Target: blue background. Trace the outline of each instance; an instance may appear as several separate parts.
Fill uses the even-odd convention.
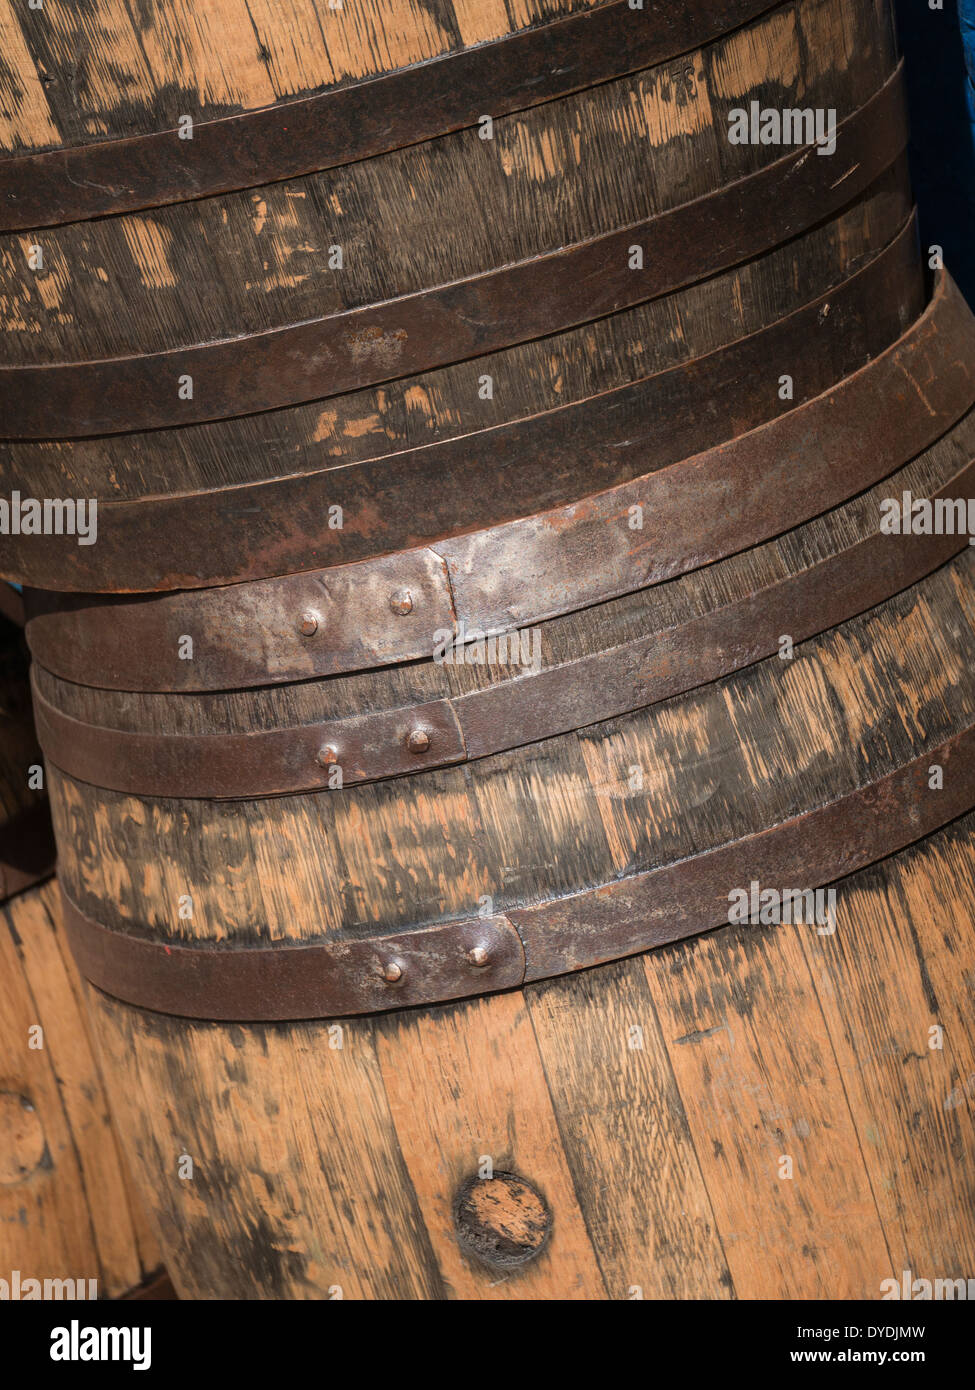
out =
[[[975,0],[944,0],[943,11],[931,10],[927,0],[895,0],[898,33],[905,63],[911,126],[909,153],[911,176],[918,205],[921,246],[936,244],[943,247],[945,264],[975,308]]]

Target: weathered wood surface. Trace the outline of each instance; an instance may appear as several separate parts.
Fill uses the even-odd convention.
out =
[[[86,988],[122,1141],[181,1295],[200,1298],[549,1299],[878,1297],[882,1280],[902,1272],[968,1277],[975,1254],[972,1166],[975,812],[839,885],[835,928],[727,926],[680,945],[497,996],[337,1022],[225,1026],[151,1015]],[[718,848],[867,787],[971,727],[975,716],[975,552],[967,546],[952,562],[797,648],[660,703],[452,768],[331,792],[225,803],[119,795],[48,769],[67,891],[85,912],[113,927],[166,940],[249,943],[360,937],[542,902]],[[751,102],[856,110],[897,62],[889,9],[866,0],[795,0],[682,59],[498,120],[492,141],[469,129],[322,174],[38,233],[45,269],[27,266],[34,235],[0,237],[7,361],[26,364],[150,352],[273,328],[443,283],[578,242],[680,204],[772,161],[781,151],[727,141],[728,110]],[[415,445],[458,439],[623,385],[729,343],[827,293],[890,242],[910,211],[902,160],[837,217],[743,267],[584,327],[327,402],[126,438],[6,446],[0,484],[35,494],[90,493],[109,503],[332,468],[385,467]],[[21,151],[139,132],[268,103],[408,64],[572,11],[574,0],[502,9],[489,0],[386,1],[364,25],[359,10],[221,0],[203,16],[0,12],[9,43],[0,92],[13,94],[0,142]],[[17,1184],[27,1184],[47,1257],[93,1263],[112,1290],[137,1281],[153,1255],[140,1215],[102,1187],[80,1200],[96,1163],[125,1181],[101,1101],[99,1067],[85,1045],[54,1073],[45,1053],[30,1054],[6,1111]],[[780,538],[680,579],[540,624],[543,663],[607,651],[802,571],[875,530],[883,497],[933,491],[973,459],[973,415],[881,486],[792,531],[785,496]],[[206,732],[273,728],[475,690],[512,678],[506,668],[423,662],[223,696],[128,696],[37,675],[42,693],[69,713],[120,729]],[[8,907],[1,980],[15,1048],[33,1009],[55,1008],[51,1048],[72,1031],[77,992],[44,888]],[[47,1225],[41,1181],[75,1125],[84,1132],[71,1178],[46,1200],[71,1206],[62,1224]],[[719,424],[730,438],[795,365],[772,362]],[[872,328],[880,340],[921,307],[917,260]],[[878,349],[865,335],[801,362],[840,376]],[[534,509],[555,502],[559,477],[525,488]],[[327,266],[330,246],[343,246],[343,271]],[[216,25],[230,36],[214,70]],[[23,1106],[36,1093],[62,1110]]]
[[[971,1187],[973,1046],[970,1029],[975,903],[975,821],[970,817],[840,886],[835,936],[819,936],[812,926],[726,927],[702,939],[508,995],[425,1012],[327,1024],[222,1028],[147,1015],[99,997],[94,1006],[105,1054],[124,1100],[120,1120],[142,1187],[151,1194],[180,1291],[188,1297],[389,1298],[880,1297],[882,1280],[902,1274],[965,1278],[975,1256]],[[532,1182],[553,1212],[553,1236],[537,1258],[519,1267],[492,1267],[457,1250],[451,1201],[458,1184],[486,1166]],[[193,1158],[192,1179],[177,1176],[179,1154]],[[944,1029],[944,1048],[930,1048],[934,1025]]]
[[[95,1280],[99,1297],[118,1297],[139,1284],[161,1264],[159,1249],[131,1180],[113,1129],[103,1073],[92,1047],[82,986],[60,925],[60,902],[56,884],[52,881],[15,896],[0,907],[0,1268],[6,1280],[16,1268],[26,1278]]]
[[[529,417],[663,371],[750,334],[829,290],[890,242],[909,214],[911,201],[904,168],[899,165],[843,214],[765,256],[702,284],[573,330],[459,364],[315,404],[209,424],[91,440],[5,443],[0,448],[0,480],[30,496],[46,486],[56,495],[65,475],[72,477],[80,494],[97,496],[102,506],[112,501],[251,482],[282,475],[365,464],[397,453]],[[743,391],[777,401],[779,374],[770,363],[768,381],[742,382]],[[904,284],[905,302],[920,309],[921,280],[917,271]],[[490,396],[481,389],[480,378],[487,374],[494,384]],[[817,350],[813,343],[797,346],[800,355]],[[798,392],[805,391],[801,369],[795,373]],[[830,366],[842,370],[845,364],[831,359]]]
[[[22,1278],[95,1280],[100,1297],[119,1297],[160,1265],[160,1255],[112,1132],[104,1081],[92,1048],[81,982],[61,928],[59,891],[52,880],[54,847],[44,785],[36,785],[42,762],[31,718],[26,649],[20,632],[0,618],[0,1277],[9,1282],[16,1269]]]
[[[970,1122],[971,1043],[960,1026],[974,969],[975,843],[971,816],[840,888],[835,939],[806,926],[722,928],[697,941],[501,996],[407,1014],[279,1027],[203,1025],[137,1011],[91,991],[96,1025],[119,1104],[120,1132],[152,1208],[183,1297],[394,1298],[872,1297],[904,1268],[962,1277],[975,1234],[967,1213],[945,1233],[943,1216],[971,1182],[964,1140]],[[116,796],[51,773],[69,893],[94,916],[170,939],[289,940],[325,932],[359,935],[475,911],[488,896],[495,912],[688,856],[824,803],[922,754],[975,717],[975,556],[969,546],[930,578],[797,650],[650,710],[457,769],[329,794],[225,805]],[[647,594],[561,621],[563,651],[701,607],[875,527],[882,488],[778,543],[672,585],[651,618]],[[506,1174],[528,1181],[553,1223],[535,1258],[492,1264],[471,1253],[454,1228],[459,1191],[486,1171],[487,1234],[506,1250],[534,1230]],[[204,728],[232,718],[252,727],[322,696],[311,685],[210,698]],[[72,708],[144,726],[149,709],[190,710],[195,702],[123,696],[47,681]],[[889,484],[923,491],[971,457],[969,418]],[[417,681],[421,666],[320,683],[363,705],[380,689]],[[914,956],[890,945],[889,903],[903,904],[897,938],[916,943]],[[436,680],[484,681],[484,670],[441,668]],[[951,1048],[925,1052],[930,1025],[943,1024]],[[926,953],[938,962],[943,995],[932,1006]],[[933,1143],[922,1204],[910,1197]]]
[[[58,843],[72,848],[62,867],[66,889],[83,911],[113,927],[142,922],[161,936],[263,940],[344,932],[370,934],[475,914],[488,896],[495,912],[597,885],[754,832],[876,780],[969,725],[975,709],[972,597],[975,551],[969,546],[954,561],[880,607],[800,646],[792,662],[773,657],[721,681],[638,712],[458,767],[323,793],[224,803],[139,798],[101,790],[50,771]],[[245,728],[274,718],[270,710],[288,708],[296,719],[327,711],[331,682],[212,697],[131,696],[91,690],[41,676],[42,691],[70,713],[97,719],[96,710],[171,711],[197,710],[211,731],[227,727],[233,710]],[[347,680],[365,705],[373,688],[404,688],[416,666]],[[598,608],[571,620],[581,631],[600,620]],[[467,680],[469,668],[443,668],[436,678]],[[179,918],[179,899],[192,897],[193,919]]]
[[[788,151],[772,145],[730,143],[727,112],[749,102],[831,108],[839,122],[863,104],[888,78],[897,62],[892,36],[878,25],[874,0],[794,0],[745,28],[681,60],[676,78],[672,63],[498,120],[492,140],[471,129],[335,170],[252,190],[30,234],[0,236],[5,364],[47,363],[139,354],[258,332],[397,297],[540,255],[643,220],[774,162]],[[363,343],[361,355],[395,358],[396,343]],[[43,247],[44,270],[31,267],[30,246]],[[330,264],[335,245],[343,249],[341,270]]]
[[[387,0],[341,0],[334,4],[305,0],[220,0],[202,10],[184,2],[161,10],[153,6],[132,7],[114,0],[90,10],[53,6],[34,11],[14,0],[1,0],[0,21],[5,63],[0,71],[3,120],[0,129],[0,149],[14,151],[71,145],[174,128],[182,115],[209,120],[376,75],[453,52],[588,8],[587,0]]]

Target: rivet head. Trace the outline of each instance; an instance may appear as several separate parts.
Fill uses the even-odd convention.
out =
[[[484,945],[478,944],[471,948],[467,953],[467,958],[472,965],[478,968],[483,968],[490,964],[490,952]]]
[[[410,752],[417,754],[421,754],[427,751],[430,747],[431,741],[429,733],[425,730],[421,729],[415,729],[408,734],[407,741],[407,746]]]
[[[405,616],[413,610],[413,599],[410,591],[405,588],[398,588],[390,595],[389,604],[392,611],[398,615]]]
[[[300,635],[307,637],[314,635],[318,629],[320,621],[320,615],[313,610],[310,609],[303,612],[297,624],[297,629]]]
[[[396,983],[403,977],[403,968],[396,960],[392,960],[385,963],[383,970],[383,978],[388,983]]]
[[[324,744],[319,750],[316,756],[316,760],[319,765],[323,767],[330,767],[337,763],[339,754],[336,746],[332,744]]]

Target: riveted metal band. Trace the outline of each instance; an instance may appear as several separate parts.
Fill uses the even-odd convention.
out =
[[[311,725],[238,734],[170,735],[125,731],[83,723],[57,710],[34,685],[35,716],[40,742],[49,761],[74,778],[120,792],[173,798],[238,799],[351,785],[478,758],[591,725],[651,705],[776,653],[781,632],[803,641],[879,603],[928,574],[966,546],[967,534],[892,537],[878,531],[835,555],[769,587],[685,623],[582,658],[447,699]],[[937,498],[966,497],[975,486],[974,461],[935,494]]]
[[[770,249],[841,209],[874,181],[903,151],[907,133],[901,66],[865,104],[837,126],[835,154],[818,158],[813,147],[802,147],[750,175],[647,220],[554,252],[396,299],[265,332],[138,356],[0,369],[0,416],[6,438],[34,439],[80,437],[159,428],[249,414],[323,398],[474,357],[575,326],[676,289]],[[643,241],[648,249],[642,269],[631,269],[631,245]],[[179,377],[193,377],[192,398],[181,400]]]
[[[330,486],[351,527],[360,508],[397,517],[415,497],[419,479],[440,521],[451,511],[457,530],[470,520],[472,490],[502,492],[510,515],[524,515],[519,503],[559,477],[567,495],[579,496],[678,460],[756,426],[784,407],[769,384],[768,361],[788,365],[802,402],[824,390],[868,356],[884,351],[915,303],[914,217],[882,252],[832,291],[743,339],[633,384],[505,426],[335,472]],[[149,599],[79,599],[45,592],[32,595],[28,636],[37,661],[68,680],[109,688],[160,690],[215,690],[301,679],[425,656],[454,621],[445,562],[426,549],[319,571]],[[250,495],[252,511],[267,525],[277,489],[271,484],[242,489],[234,505],[243,515]],[[191,520],[179,530],[180,557],[203,544],[204,523]],[[115,512],[111,503],[99,510],[102,542],[111,534]],[[82,564],[99,566],[100,544],[89,550]],[[193,661],[180,659],[186,635],[193,638]],[[56,537],[30,537],[20,548],[40,547]],[[766,383],[762,389],[741,389],[748,380]],[[148,521],[154,503],[144,502],[142,515]],[[211,546],[221,542],[208,525]]]
[[[504,917],[479,918],[378,938],[256,948],[199,948],[151,941],[110,930],[85,917],[61,887],[65,928],[79,969],[90,982],[118,997],[161,1012],[219,1020],[245,1019],[268,1020],[369,1013],[497,991],[519,985],[525,976],[525,956],[518,933]]]
[[[65,895],[65,927],[80,971],[98,989],[138,1007],[197,1019],[255,1021],[354,1015],[483,994],[622,958],[706,931],[728,920],[729,891],[752,880],[820,887],[905,847],[969,810],[975,800],[975,728],[968,728],[897,770],[830,803],[713,850],[580,893],[486,919],[472,918],[379,938],[262,946],[188,945],[128,934],[96,923]],[[934,792],[927,785],[932,762],[944,768],[943,788]]]
[[[188,736],[148,734],[114,730],[77,721],[55,709],[41,694],[34,681],[35,721],[41,746],[50,761],[77,779],[121,791],[143,790],[148,795],[212,799],[251,798],[302,790],[318,790],[408,773],[466,760],[463,738],[448,699],[318,724],[234,734]],[[338,781],[334,769],[342,771]]]
[[[29,591],[30,620],[26,631],[34,658],[47,669],[77,683],[108,688],[167,690],[227,689],[305,679],[429,656],[438,634],[453,635],[457,629],[445,562],[430,549],[393,554],[365,563],[236,586],[127,600],[84,598]],[[179,659],[187,637],[193,641],[192,660]]]
[[[434,554],[447,565],[453,620],[470,632],[499,633],[628,593],[752,547],[829,509],[878,482],[933,443],[967,411],[975,397],[975,319],[948,275],[940,274],[930,306],[895,345],[835,387],[785,415],[716,448],[574,504],[437,544]],[[372,560],[353,567],[336,582],[353,592],[385,594],[394,572],[386,563],[414,555],[413,551],[385,559],[380,572]],[[417,610],[417,635],[425,622],[429,640],[446,616],[447,593],[424,614]],[[123,609],[120,624],[135,645],[144,643],[131,623],[138,611]],[[278,614],[286,610],[289,585],[268,589]],[[296,589],[301,601],[286,618],[289,626],[303,613],[306,590]],[[325,589],[334,570],[303,577]],[[95,615],[69,614],[64,623],[100,621]],[[343,662],[349,642],[341,637],[334,643]],[[631,528],[632,508],[640,508],[641,529]],[[176,614],[182,611],[185,595],[173,600]],[[381,574],[382,585],[372,588],[372,574]],[[327,621],[322,627],[322,640],[329,641]]]
[[[667,60],[708,43],[771,9],[769,0],[685,0],[679,5],[649,0],[644,10],[632,10],[626,0],[615,2],[374,78],[223,119],[195,122],[190,140],[171,130],[0,160],[0,232],[49,226],[185,201],[265,184],[351,163],[475,124],[482,114],[506,115]]]

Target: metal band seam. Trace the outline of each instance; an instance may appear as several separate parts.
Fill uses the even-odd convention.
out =
[[[378,938],[255,947],[194,946],[137,937],[100,925],[81,911],[63,889],[67,933],[81,973],[100,990],[137,1007],[188,1017],[214,1020],[265,1021],[369,1013],[484,994],[619,959],[710,930],[726,919],[730,890],[756,877],[767,883],[798,882],[811,889],[836,880],[906,847],[971,809],[975,796],[975,726],[970,726],[886,776],[784,822],[686,859],[558,899],[486,919],[470,918]],[[931,792],[927,778],[932,759],[945,769],[943,789]]]
[[[247,799],[354,785],[478,759],[625,715],[724,676],[775,653],[780,631],[788,630],[799,643],[886,600],[966,548],[966,534],[890,538],[877,530],[833,556],[751,595],[671,628],[552,667],[457,696],[320,723],[236,734],[146,734],[89,724],[62,713],[45,698],[32,677],[38,735],[46,758],[71,777],[120,792],[153,797],[204,799]],[[935,493],[935,499],[959,497],[975,479],[975,460]]]

